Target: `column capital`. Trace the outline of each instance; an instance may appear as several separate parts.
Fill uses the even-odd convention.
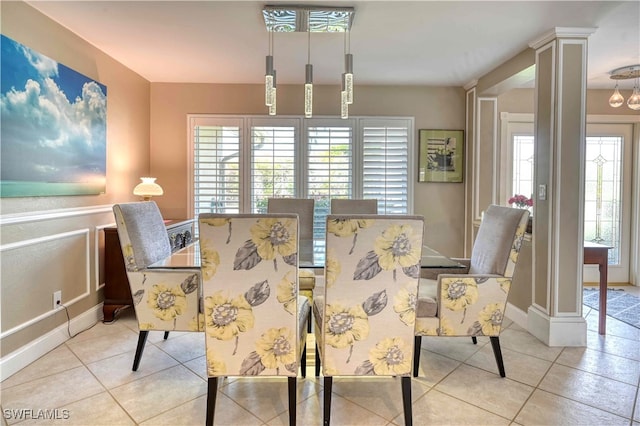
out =
[[[473,88],[477,86],[478,82],[478,79],[474,79],[464,85],[463,87],[465,91],[468,91]]]
[[[538,49],[551,41],[558,38],[587,38],[597,30],[597,28],[581,27],[556,27],[529,43],[529,48]]]

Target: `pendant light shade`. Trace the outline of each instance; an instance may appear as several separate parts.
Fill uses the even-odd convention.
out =
[[[276,107],[277,103],[277,88],[275,84],[275,73],[274,75],[274,85],[272,89],[272,102],[268,110],[269,115],[276,115],[276,111],[277,111]]]
[[[629,99],[627,101],[627,106],[633,110],[640,110],[640,86],[638,82],[637,78],[635,83],[633,92]]]
[[[637,65],[627,66],[616,69],[610,72],[610,78],[616,81],[614,92],[609,99],[609,105],[614,108],[618,108],[624,104],[624,97],[619,93],[617,80],[635,79],[635,82],[632,94],[627,100],[627,106],[633,110],[640,110],[640,64]]]
[[[609,103],[611,107],[616,108],[620,107],[624,103],[624,99],[622,95],[620,93],[618,89],[618,85],[617,82],[615,88],[614,92],[609,99]]]
[[[313,67],[311,64],[307,64],[305,68],[305,80],[304,93],[305,97],[304,104],[304,112],[306,118],[312,118],[313,102]]]
[[[273,56],[269,55],[266,58],[266,63],[265,86],[265,106],[271,106],[273,102],[274,77],[273,60]]]
[[[345,72],[343,76],[344,85],[344,89],[347,93],[347,101],[348,105],[353,103],[353,55],[349,53],[345,55]]]
[[[347,119],[348,117],[348,105],[347,100],[348,96],[346,90],[342,90],[341,93],[341,104],[340,102],[341,108],[341,118],[343,119]]]

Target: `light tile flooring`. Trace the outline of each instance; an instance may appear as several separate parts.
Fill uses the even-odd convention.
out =
[[[588,324],[587,347],[577,348],[548,347],[513,323],[500,335],[507,377],[499,378],[489,340],[480,338],[476,346],[467,338],[423,338],[420,377],[412,379],[413,419],[415,425],[640,425],[640,330],[608,317],[606,337],[597,335],[597,312],[586,307],[584,311]],[[203,425],[205,416],[206,380],[203,336],[197,333],[172,333],[165,342],[160,332],[151,332],[138,372],[130,371],[138,334],[135,319],[130,311],[110,325],[100,323],[70,340],[1,383],[1,401],[5,424],[124,425]],[[333,386],[332,422],[336,425],[403,425],[400,380],[390,378],[336,379]],[[217,401],[216,425],[282,425],[288,422],[286,379],[231,379],[222,380]],[[298,425],[320,425],[321,421],[323,391],[322,380],[314,378],[312,365],[306,379],[298,379]],[[54,421],[18,420],[7,414],[20,409],[32,410],[34,416],[39,409],[58,409],[57,416],[69,418]],[[624,288],[640,295],[640,288]]]

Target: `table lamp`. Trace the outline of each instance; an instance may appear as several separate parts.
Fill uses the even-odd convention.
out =
[[[152,177],[141,177],[141,182],[134,188],[133,193],[135,195],[141,196],[144,201],[149,201],[152,196],[159,196],[163,195],[163,191],[162,187],[155,182],[156,178]]]

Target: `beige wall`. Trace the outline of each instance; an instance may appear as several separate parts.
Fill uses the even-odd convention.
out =
[[[613,108],[609,105],[608,101],[613,92],[614,85],[609,89],[591,89],[587,90],[587,115],[622,115],[637,116],[638,112],[627,107],[626,104],[618,108]],[[498,95],[498,108],[499,112],[519,113],[534,113],[534,89],[514,89],[502,94]],[[627,100],[631,96],[632,90],[620,90],[621,95]]]
[[[151,83],[151,172],[166,191],[157,201],[165,217],[182,218],[186,216],[188,207],[187,193],[188,179],[186,166],[187,162],[187,113],[229,114],[254,114],[263,115],[267,112],[263,102],[264,90],[263,85],[172,84],[166,83]],[[380,86],[356,86],[355,101],[350,108],[350,116],[415,116],[415,138],[419,129],[465,129],[465,94],[462,88],[440,88],[405,86],[390,87]],[[415,182],[414,209],[416,214],[424,215],[426,222],[426,243],[448,255],[462,256],[463,252],[464,228],[464,184],[424,183]],[[315,86],[314,91],[314,116],[339,115],[338,86]],[[303,95],[301,86],[278,86],[278,115],[302,115]]]
[[[63,303],[68,303],[72,318],[98,305],[102,300],[102,290],[98,289],[104,278],[99,266],[103,244],[101,227],[113,223],[113,215],[110,210],[112,203],[134,200],[131,191],[140,176],[149,173],[149,83],[144,79],[23,2],[0,2],[2,34],[31,48],[107,86],[107,194],[92,196],[8,198],[1,199],[0,231],[2,249],[1,256],[1,319],[3,336],[0,343],[2,357],[35,340],[66,322],[64,311],[52,312],[52,295],[55,290],[63,290]],[[39,316],[43,318],[6,336],[6,331],[19,327]],[[50,241],[39,241],[43,237]]]

